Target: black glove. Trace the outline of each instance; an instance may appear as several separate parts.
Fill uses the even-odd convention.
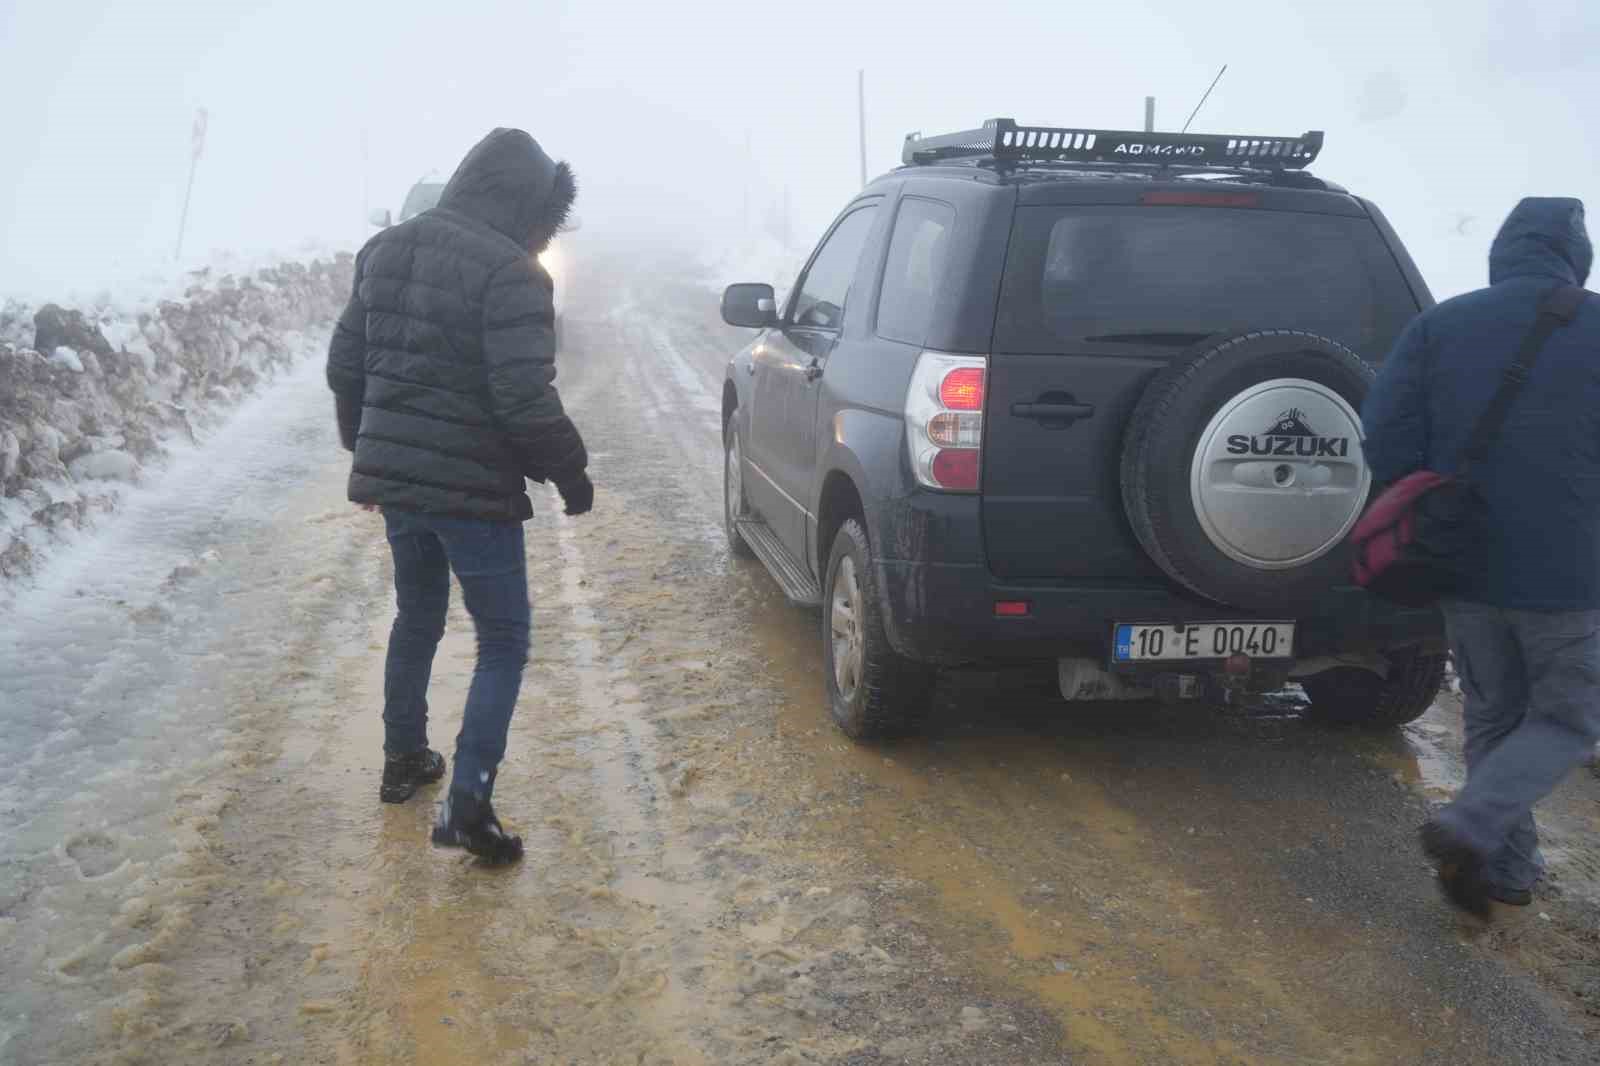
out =
[[[356,446],[361,420],[362,411],[361,406],[362,398],[359,393],[335,392],[336,415],[341,442],[346,450],[353,452]]]
[[[571,516],[579,515],[589,512],[592,508],[594,496],[594,487],[586,473],[579,473],[576,477],[560,482],[557,486],[565,504],[565,514]]]

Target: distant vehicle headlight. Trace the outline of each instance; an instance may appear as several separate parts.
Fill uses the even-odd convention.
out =
[[[538,262],[553,279],[559,276],[562,265],[562,259],[558,248],[552,246],[547,248],[537,256]]]

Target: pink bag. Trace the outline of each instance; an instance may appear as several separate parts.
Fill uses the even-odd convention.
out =
[[[1474,564],[1470,551],[1486,509],[1481,497],[1465,481],[1430,470],[1416,471],[1387,488],[1369,507],[1352,532],[1354,579],[1359,585],[1387,599],[1408,606],[1426,606],[1451,593]]]

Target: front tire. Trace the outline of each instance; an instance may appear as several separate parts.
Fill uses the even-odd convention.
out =
[[[1387,678],[1357,668],[1338,668],[1302,679],[1301,685],[1310,701],[1309,718],[1328,726],[1374,730],[1396,729],[1418,718],[1429,709],[1444,684],[1447,655],[1418,653],[1394,660]]]
[[[838,728],[855,740],[872,740],[913,732],[928,712],[936,672],[932,667],[900,657],[890,646],[884,628],[869,541],[860,522],[851,518],[842,524],[830,551],[824,586],[822,629],[826,686],[831,714]]]
[[[730,417],[725,428],[724,499],[724,517],[725,533],[731,555],[740,558],[752,558],[754,554],[738,529],[738,521],[747,515],[748,509],[743,489],[743,466],[736,417]]]

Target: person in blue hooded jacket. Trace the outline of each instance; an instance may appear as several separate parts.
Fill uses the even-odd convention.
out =
[[[1467,784],[1422,830],[1423,847],[1438,866],[1441,886],[1454,905],[1486,917],[1490,900],[1525,906],[1544,868],[1531,809],[1593,751],[1600,728],[1600,388],[1600,307],[1591,296],[1570,323],[1549,338],[1485,462],[1475,465],[1473,478],[1487,504],[1487,528],[1480,531],[1481,562],[1462,590],[1443,609],[1464,699]],[[1491,400],[1546,295],[1561,286],[1583,285],[1594,258],[1580,200],[1530,197],[1518,203],[1490,249],[1490,286],[1444,302],[1415,318],[1396,343],[1363,407],[1366,457],[1376,484],[1390,483],[1418,469],[1456,472],[1474,425]]]

